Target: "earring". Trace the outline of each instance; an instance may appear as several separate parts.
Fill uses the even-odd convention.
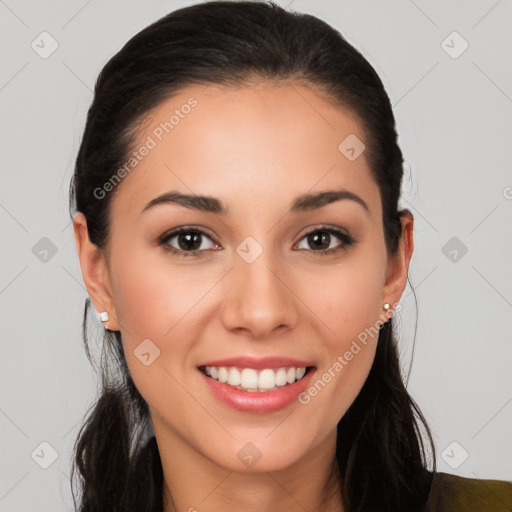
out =
[[[391,308],[391,305],[388,303],[384,303],[382,306],[382,310],[385,312],[383,320],[381,320],[381,323],[380,328],[384,327],[383,326],[388,324],[391,318],[388,314]]]
[[[104,311],[99,314],[101,322],[107,322],[109,318],[108,313],[107,311]],[[105,330],[109,330],[107,324],[104,324],[104,326]]]

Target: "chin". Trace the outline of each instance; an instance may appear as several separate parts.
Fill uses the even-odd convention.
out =
[[[225,449],[220,454],[218,450],[207,455],[216,464],[234,472],[243,473],[259,473],[280,471],[291,467],[307,456],[308,448],[312,443],[288,431],[284,437],[277,436],[271,440],[272,434],[267,430],[259,435],[245,436],[232,439],[229,444],[224,445]]]

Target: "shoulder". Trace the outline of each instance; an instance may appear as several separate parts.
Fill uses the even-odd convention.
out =
[[[433,478],[430,496],[425,512],[510,512],[512,508],[512,482],[497,480],[467,478],[445,473],[436,473]]]

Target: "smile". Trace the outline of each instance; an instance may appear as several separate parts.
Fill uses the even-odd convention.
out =
[[[236,389],[251,392],[262,392],[274,390],[294,383],[301,380],[305,375],[307,371],[307,367],[288,367],[257,369],[251,368],[205,366],[199,369],[212,379],[233,387]]]
[[[307,388],[316,372],[317,368],[312,361],[278,356],[259,358],[248,356],[242,356],[226,359],[205,361],[197,367],[200,375],[210,396],[222,403],[241,412],[263,414],[271,413],[299,403],[298,396]]]

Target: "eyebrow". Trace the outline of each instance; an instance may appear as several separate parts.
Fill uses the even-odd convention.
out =
[[[151,200],[144,208],[141,213],[157,205],[166,204],[177,204],[193,210],[223,215],[227,215],[229,210],[225,204],[220,200],[214,197],[183,194],[175,191],[171,191],[163,194]],[[337,201],[344,200],[350,200],[355,202],[364,208],[368,214],[370,212],[369,207],[361,197],[354,193],[344,189],[339,189],[310,194],[305,194],[298,197],[293,201],[290,210],[291,213],[296,213],[314,210]]]

